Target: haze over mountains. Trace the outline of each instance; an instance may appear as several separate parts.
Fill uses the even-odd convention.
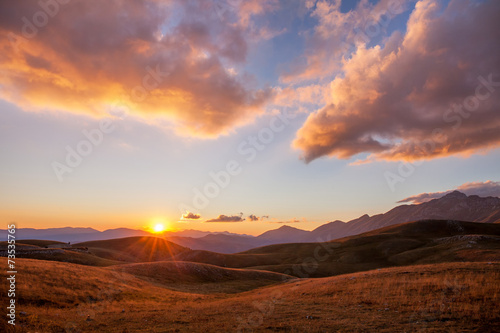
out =
[[[422,204],[400,205],[385,213],[372,216],[364,215],[348,222],[336,220],[325,224],[311,231],[302,230],[285,225],[277,229],[268,231],[256,237],[229,233],[212,233],[194,230],[190,230],[174,233],[166,233],[162,235],[170,241],[193,250],[203,250],[224,253],[234,253],[248,250],[256,247],[274,244],[291,243],[322,242],[371,231],[376,229],[406,222],[429,219],[444,219],[488,223],[500,222],[500,198],[494,197],[481,197],[474,195],[468,196],[460,192],[456,191]],[[19,229],[17,235],[19,239],[47,239],[65,242],[78,242],[140,236],[152,236],[149,232],[124,228],[107,230],[101,232],[91,228],[71,228],[42,229]],[[1,230],[0,237],[7,231]]]

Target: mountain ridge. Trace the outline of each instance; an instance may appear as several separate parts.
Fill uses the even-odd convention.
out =
[[[295,243],[322,242],[358,234],[384,227],[412,221],[429,219],[444,220],[458,220],[487,223],[498,223],[500,219],[500,198],[494,197],[480,197],[476,195],[468,196],[458,191],[454,191],[436,199],[420,204],[405,204],[397,206],[386,212],[370,216],[365,214],[355,219],[345,222],[338,220],[326,223],[310,231],[305,230],[285,225],[279,228],[267,231],[257,236],[242,235],[225,232],[207,232],[192,230],[166,233],[160,236],[179,245],[196,250],[203,250],[224,253],[233,253],[242,252],[257,247],[274,244],[285,243]],[[90,228],[76,228],[67,227],[63,228],[36,229],[28,228],[19,229],[16,235],[19,239],[41,239],[76,243],[77,242],[93,241],[117,238],[144,236],[160,237],[158,234],[153,234],[143,230],[137,230],[125,228],[111,229],[100,231]],[[0,230],[0,236],[4,236],[7,230]]]

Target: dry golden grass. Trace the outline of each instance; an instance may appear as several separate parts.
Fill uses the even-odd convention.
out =
[[[155,262],[151,263],[143,263],[123,265],[118,265],[110,268],[116,271],[133,275],[144,279],[148,281],[168,288],[173,290],[194,292],[202,294],[217,293],[236,293],[251,290],[260,287],[283,282],[295,278],[287,275],[265,271],[242,269],[232,269],[224,268],[212,265],[188,262]]]
[[[302,279],[237,294],[215,294],[207,295],[173,291],[154,283],[139,279],[128,273],[118,273],[110,268],[101,268],[27,259],[18,261],[18,294],[19,310],[27,313],[19,316],[17,331],[22,332],[232,332],[271,332],[275,331],[302,332],[494,332],[499,330],[500,263],[451,263],[391,268],[318,279]],[[3,257],[0,263],[5,264]]]

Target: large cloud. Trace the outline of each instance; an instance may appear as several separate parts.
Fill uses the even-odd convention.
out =
[[[484,182],[474,182],[466,183],[460,186],[455,189],[441,192],[423,193],[400,200],[398,203],[411,203],[418,204],[442,197],[456,190],[461,192],[467,195],[477,195],[481,197],[500,197],[500,182],[490,181]]]
[[[351,59],[343,61],[342,73],[330,83],[331,104],[311,114],[297,135],[293,146],[303,151],[303,158],[308,162],[323,156],[334,156],[340,158],[349,158],[360,153],[370,153],[368,159],[409,160],[440,157],[455,154],[468,154],[474,151],[496,147],[500,144],[500,45],[500,1],[452,0],[446,8],[440,8],[437,1],[423,0],[418,2],[407,24],[407,32],[403,37],[397,32],[388,37],[383,46],[368,47],[363,43],[359,44]],[[483,84],[487,80],[497,82],[487,87]]]
[[[125,104],[130,113],[149,119],[165,118],[175,123],[177,131],[182,134],[213,137],[227,132],[235,126],[241,125],[263,112],[263,106],[273,93],[270,89],[260,89],[251,83],[253,79],[238,68],[243,67],[251,40],[261,31],[252,24],[252,17],[271,10],[275,1],[254,0],[220,8],[211,0],[190,1],[178,0],[163,1],[149,0],[126,1],[122,0],[99,1],[95,0],[75,0],[69,1],[41,0],[50,15],[45,14],[38,1],[5,0],[0,2],[0,96],[27,109],[55,109],[101,116],[120,104]]]

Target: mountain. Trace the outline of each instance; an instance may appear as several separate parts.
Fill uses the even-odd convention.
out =
[[[494,197],[481,197],[474,195],[468,196],[458,191],[454,191],[438,199],[435,199],[425,203],[409,205],[400,205],[385,213],[372,216],[364,215],[357,219],[344,223],[340,221],[335,221],[321,226],[312,231],[301,241],[310,242],[325,241],[362,233],[384,227],[412,221],[431,219],[441,219],[458,220],[474,222],[493,223],[500,219],[500,198]]]
[[[183,237],[179,237],[175,236],[166,238],[170,241],[193,250],[203,250],[222,253],[235,253],[245,251],[259,246],[266,245],[266,243],[260,241],[255,237],[237,235],[219,234],[209,234],[201,238]]]
[[[254,238],[250,237],[243,238],[239,236],[227,237],[212,235],[196,239],[180,238],[169,238],[172,241],[195,250],[203,250],[224,253],[235,253],[266,245],[286,243],[299,243],[322,242],[363,233],[385,227],[413,221],[433,219],[438,220],[460,220],[473,222],[494,223],[500,221],[500,198],[490,197],[468,196],[460,192],[456,191],[422,204],[402,205],[396,207],[385,213],[371,216],[365,214],[358,218],[347,222],[337,220],[323,225],[311,231],[303,230],[288,226],[283,226],[277,229],[268,231]]]
[[[285,225],[277,229],[268,231],[258,236],[257,239],[263,244],[291,243],[301,241],[308,236],[311,232],[296,228]]]
[[[256,237],[222,232],[213,233],[204,231],[190,230],[163,233],[162,237],[177,244],[195,250],[201,250],[224,253],[235,253],[266,245],[284,243],[298,243],[321,242],[363,233],[380,228],[407,222],[427,219],[448,220],[460,220],[473,222],[494,223],[500,222],[500,198],[494,197],[481,197],[474,195],[468,196],[460,192],[456,191],[422,204],[402,205],[396,207],[385,213],[372,216],[364,215],[348,222],[344,222],[337,220],[323,225],[311,231],[307,231],[288,226],[283,226],[277,229],[268,231]],[[100,231],[90,228],[67,228],[40,229],[22,228],[18,229],[16,233],[17,239],[28,239],[49,240],[74,243],[87,241],[144,236],[158,236],[145,231],[122,228]],[[0,230],[0,237],[5,239],[7,230]]]
[[[500,261],[500,225],[495,223],[482,223],[451,220],[423,220],[390,226],[361,234],[321,243],[294,243],[270,245],[235,254],[222,254],[203,251],[184,251],[167,260],[196,262],[232,268],[247,268],[277,272],[302,278],[313,277],[323,277],[402,265],[432,264],[448,262]]]
[[[156,237],[159,235],[142,230],[123,228],[110,229],[101,231],[91,228],[84,228],[65,227],[61,228],[49,228],[45,229],[23,228],[16,229],[16,238],[23,240],[50,240],[64,242],[78,243],[88,241],[105,240],[110,239],[131,237],[148,236]],[[184,230],[176,232],[165,232],[161,237],[170,238],[187,238],[182,242],[194,244],[196,239],[205,237],[209,235],[235,236],[238,242],[243,242],[248,239],[252,239],[254,236],[236,234],[225,231],[223,232],[212,232],[193,230]],[[0,230],[0,238],[6,239],[7,235],[7,230]],[[249,247],[244,247],[233,252],[237,252],[249,249]],[[203,244],[207,242],[199,242]]]
[[[96,239],[102,232],[92,228],[82,228],[65,227],[61,228],[36,229],[32,228],[16,228],[16,239],[26,239],[49,240],[65,242],[75,242],[90,239]],[[7,234],[7,230],[0,230],[0,237],[5,238]],[[115,236],[109,233],[103,237]]]
[[[287,226],[283,226],[277,229],[268,231],[256,237],[238,235],[218,234],[210,234],[200,238],[180,237],[168,237],[167,240],[189,248],[193,250],[202,250],[227,254],[232,253],[242,252],[253,248],[272,244],[300,242],[310,234],[311,232]]]
[[[198,263],[230,268],[270,271],[303,278],[308,277],[323,277],[402,265],[431,264],[448,262],[479,261],[500,261],[500,224],[490,223],[465,222],[452,220],[423,220],[383,228],[357,235],[320,243],[293,243],[269,245],[234,254],[225,254],[207,251],[190,249],[157,237],[135,237],[87,242],[71,246],[63,243],[51,243],[36,241],[17,243],[16,254],[17,258],[25,258],[67,262],[84,265],[97,266],[112,266],[129,263],[168,261]],[[0,257],[7,257],[7,242],[0,242]],[[146,266],[152,268],[158,266]]]

